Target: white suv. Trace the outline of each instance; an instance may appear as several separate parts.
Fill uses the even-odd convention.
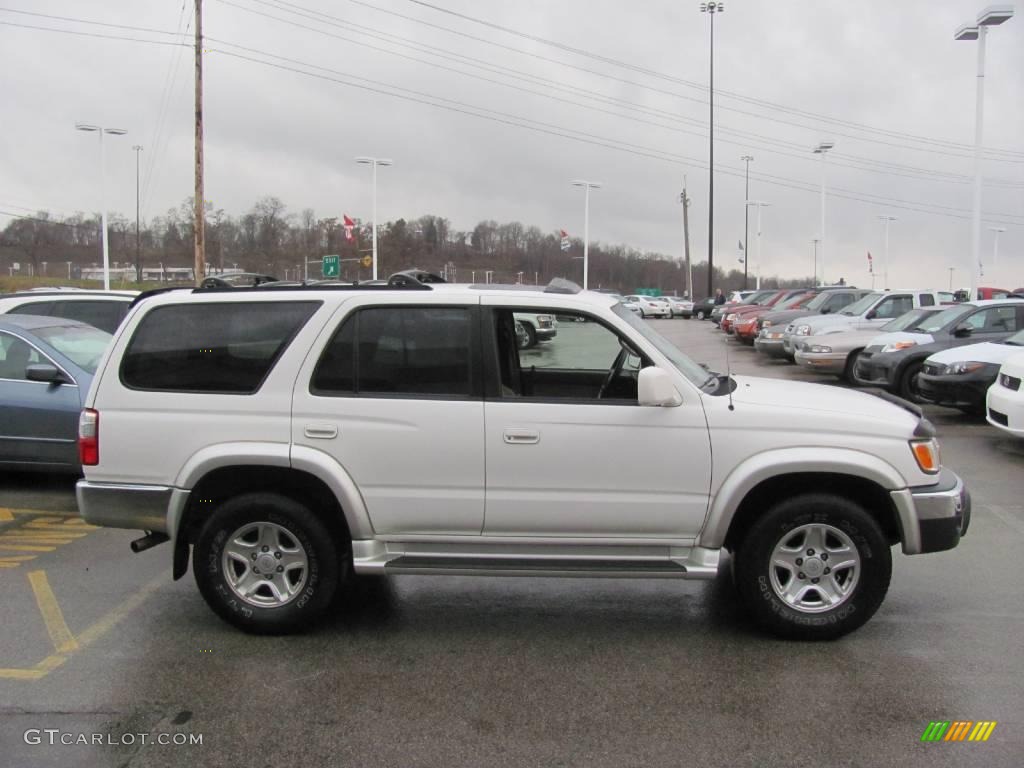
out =
[[[324,613],[351,573],[690,578],[714,579],[725,551],[732,551],[738,589],[756,620],[780,635],[815,639],[837,637],[863,624],[881,604],[890,582],[892,544],[911,555],[953,548],[969,526],[970,502],[960,478],[940,466],[936,432],[914,407],[835,387],[708,373],[610,295],[509,290],[485,286],[409,286],[174,291],[142,299],[126,318],[99,367],[79,424],[84,479],[77,484],[80,511],[88,523],[148,531],[132,545],[138,551],[171,539],[175,579],[186,573],[190,555],[199,589],[218,616],[249,632],[285,632],[305,625]],[[541,313],[566,318],[556,338],[522,350],[516,339],[516,315]]]

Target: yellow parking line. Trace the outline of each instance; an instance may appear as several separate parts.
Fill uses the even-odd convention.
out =
[[[4,507],[0,507],[0,522],[9,522],[14,520],[13,514],[11,510]]]
[[[0,551],[20,551],[43,552],[51,552],[56,550],[56,546],[36,546],[24,544],[4,544],[0,539]]]
[[[79,646],[68,627],[44,571],[38,570],[27,573],[37,603],[56,651],[61,654],[76,650]]]

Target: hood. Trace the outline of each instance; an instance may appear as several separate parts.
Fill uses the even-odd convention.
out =
[[[943,350],[930,356],[927,361],[945,365],[960,361],[973,361],[996,364],[1000,364],[1015,355],[1024,353],[1024,347],[990,342],[985,342]]]
[[[904,332],[887,332],[889,333],[875,334],[870,340],[868,347],[883,347],[889,344],[893,344],[904,341],[914,342],[916,346],[922,346],[928,344],[934,343],[935,339],[932,335],[926,333]]]
[[[1005,361],[1001,367],[1000,372],[1009,375],[1024,378],[1024,353],[1020,353],[1012,356]]]
[[[845,422],[841,431],[867,433],[904,437],[912,434],[919,421],[915,415],[899,406],[868,393],[829,385],[784,380],[735,375],[736,388],[732,396],[734,405],[739,409],[743,405],[759,406],[773,409],[774,411],[791,410],[795,421],[821,421],[814,414],[828,413],[830,426]]]
[[[811,326],[811,335],[834,333],[849,329],[854,324],[863,320],[862,316],[850,316],[838,314],[830,314],[826,315],[819,315],[808,318],[803,318],[793,321],[797,325],[806,323]]]
[[[798,318],[813,316],[818,316],[818,314],[807,310],[794,310],[789,309],[785,310],[772,310],[766,313],[761,317],[765,320],[770,320],[773,325],[787,324]]]
[[[878,335],[875,329],[864,330],[856,329],[846,329],[839,332],[826,334],[804,337],[804,342],[808,344],[826,344],[836,349],[852,349],[858,347],[865,346]]]

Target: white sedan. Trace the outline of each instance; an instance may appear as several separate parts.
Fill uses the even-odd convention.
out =
[[[627,299],[635,302],[639,308],[641,317],[657,317],[670,318],[672,314],[671,308],[667,301],[660,301],[659,297],[655,297],[640,295],[629,295]]]
[[[986,404],[986,418],[990,424],[1019,437],[1024,437],[1024,389],[1021,384],[1024,379],[1024,353],[1010,358],[1002,364],[997,380],[988,390]]]

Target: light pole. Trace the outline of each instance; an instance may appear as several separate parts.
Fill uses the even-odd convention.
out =
[[[746,203],[747,208],[753,206],[757,207],[756,228],[757,254],[757,266],[756,289],[760,289],[761,285],[760,286],[762,268],[761,247],[761,235],[762,231],[761,224],[761,211],[763,207],[768,207],[772,204],[762,201],[755,201],[747,200]]]
[[[952,266],[948,268],[950,274],[949,281],[949,290],[952,291],[953,289],[953,278],[955,267]]]
[[[986,7],[977,17],[976,25],[963,25],[954,32],[954,40],[978,40],[977,63],[973,199],[970,262],[969,266],[970,286],[969,300],[974,300],[977,296],[977,291],[980,267],[981,214],[982,180],[981,171],[984,106],[984,78],[985,44],[988,27],[1002,24],[1013,16],[1014,8],[1006,4]]]
[[[744,273],[743,288],[747,290],[748,284],[748,279],[747,275],[748,269],[749,233],[749,206],[745,205],[745,218],[744,239],[743,243],[744,249]],[[750,155],[744,155],[740,159],[745,162],[745,194],[744,199],[749,201],[749,163],[755,159]]]
[[[103,258],[104,290],[110,290],[109,259],[109,250],[106,203],[105,198],[105,156],[103,134],[118,135],[124,135],[128,131],[117,128],[107,128],[95,125],[82,123],[76,123],[74,129],[87,132],[97,132],[99,136],[100,164],[100,177],[101,231],[102,253]]]
[[[825,265],[826,261],[826,177],[825,154],[834,147],[834,142],[828,141],[822,141],[812,151],[820,156],[820,230],[819,234],[821,258],[821,285],[826,285]],[[815,276],[817,283],[817,272]]]
[[[707,295],[712,297],[714,275],[713,254],[714,232],[713,228],[714,218],[714,18],[716,13],[724,12],[724,4],[720,2],[709,2],[700,4],[700,11],[708,14],[710,20],[709,81],[709,185],[708,264]]]
[[[1000,233],[1005,232],[1006,228],[1005,227],[991,226],[986,228],[993,233],[993,253],[992,266],[993,270],[997,266],[998,248],[998,242]]]
[[[819,238],[812,239],[813,253],[813,263],[814,283],[816,284],[817,271],[818,251],[818,246],[820,242]]]
[[[141,261],[140,232],[140,217],[139,174],[139,165],[140,153],[143,149],[143,145],[133,145],[132,149],[136,152],[136,257],[135,261],[136,265],[136,281],[140,283],[142,278]]]
[[[360,164],[368,164],[372,166],[372,195],[373,199],[372,206],[372,280],[378,280],[378,243],[377,220],[377,166],[390,166],[393,164],[391,159],[387,159],[371,157],[358,157],[354,160]]]
[[[879,215],[876,217],[884,222],[884,248],[883,257],[884,261],[883,266],[883,288],[887,290],[889,288],[888,283],[889,242],[889,223],[898,219],[888,215]]]
[[[589,198],[591,189],[597,189],[601,188],[602,184],[597,182],[592,182],[584,180],[575,180],[571,182],[573,186],[584,188],[585,192],[584,218],[583,263],[583,287],[586,291],[588,287],[589,251]]]

